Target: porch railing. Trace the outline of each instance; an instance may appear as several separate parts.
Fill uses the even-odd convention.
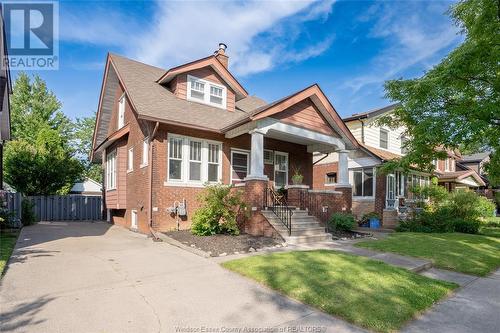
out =
[[[265,209],[269,208],[278,218],[279,221],[287,228],[288,234],[290,237],[292,228],[291,221],[292,215],[293,213],[287,203],[285,196],[278,193],[271,188],[265,188],[264,201],[263,205]]]

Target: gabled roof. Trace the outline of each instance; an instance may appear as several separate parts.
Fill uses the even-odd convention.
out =
[[[358,113],[352,115],[342,119],[346,122],[354,120],[364,119],[376,117],[385,113],[389,112],[393,110],[398,106],[399,106],[399,102],[391,105],[380,108],[374,109],[366,112]]]
[[[360,144],[360,146],[373,155],[383,161],[389,161],[397,159],[401,159],[402,155],[397,154],[381,149],[380,149],[362,144]]]
[[[273,115],[281,112],[303,100],[310,98],[335,132],[339,134],[346,143],[350,143],[351,148],[357,148],[359,145],[357,141],[340,117],[329,100],[317,84],[314,84],[306,88],[295,93],[268,104],[263,105],[245,114],[238,120],[223,129],[224,133],[225,132],[251,121],[257,120],[268,117],[272,117]]]
[[[482,152],[480,153],[476,153],[468,155],[462,155],[460,162],[480,162],[489,157],[490,153],[491,152]]]
[[[213,55],[205,58],[196,60],[192,62],[175,67],[170,69],[157,78],[157,83],[164,84],[169,82],[178,75],[184,73],[197,69],[203,68],[209,66],[230,86],[237,96],[237,100],[248,96],[247,91],[243,87],[225,66]]]
[[[437,175],[439,181],[450,181],[457,182],[464,179],[468,177],[472,177],[479,185],[480,186],[484,186],[486,185],[483,179],[478,175],[476,171],[470,169],[468,170],[464,170],[452,172],[446,172],[438,174]]]

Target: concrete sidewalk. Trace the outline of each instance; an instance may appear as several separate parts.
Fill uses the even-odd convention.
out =
[[[458,333],[496,333],[500,331],[500,269],[491,275],[485,278],[476,278],[465,285],[460,289],[451,297],[437,304],[403,329],[402,332],[418,333],[423,332]]]
[[[313,332],[323,329],[329,332],[365,332],[359,328],[274,292],[236,274],[224,269],[214,262],[164,243],[155,243],[141,235],[104,223],[69,222],[30,226],[23,229],[9,266],[0,286],[0,326],[2,332],[86,332],[174,332],[182,330],[199,331],[206,329],[252,328],[259,331],[275,327],[284,328],[284,332],[305,330]]]

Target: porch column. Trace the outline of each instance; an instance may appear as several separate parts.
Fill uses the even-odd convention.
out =
[[[264,149],[264,136],[265,132],[257,129],[248,132],[251,134],[251,161],[250,174],[245,179],[256,179],[267,180],[267,176],[264,175],[264,163],[263,159]]]
[[[338,183],[336,187],[350,187],[349,181],[348,170],[348,155],[349,151],[345,150],[342,150],[338,151],[339,156],[338,167]]]

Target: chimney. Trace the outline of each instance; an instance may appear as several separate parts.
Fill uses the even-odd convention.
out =
[[[227,50],[227,45],[223,43],[219,43],[219,47],[217,51],[214,52],[216,58],[221,62],[224,67],[228,68],[228,57],[225,53],[226,48]]]

